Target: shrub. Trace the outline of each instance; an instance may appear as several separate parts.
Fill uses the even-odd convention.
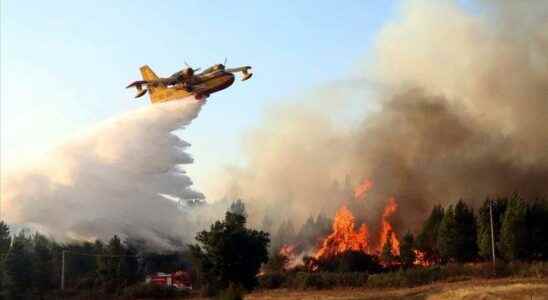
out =
[[[442,278],[442,273],[441,268],[436,266],[437,267],[421,268],[417,268],[404,270],[400,270],[396,272],[375,274],[368,277],[367,284],[368,287],[382,288],[387,287],[407,287],[430,283]]]
[[[230,283],[228,288],[227,288],[219,293],[218,298],[220,300],[243,300],[243,294],[244,294],[241,288],[237,285],[233,283]]]
[[[513,262],[508,264],[499,260],[495,266],[489,263],[450,264],[439,266],[419,267],[369,275],[363,272],[359,273],[305,272],[272,273],[261,276],[261,288],[274,288],[283,287],[301,289],[323,289],[339,287],[351,287],[366,286],[372,288],[387,288],[410,287],[427,284],[442,280],[453,282],[475,278],[488,278],[513,276],[520,277],[531,277],[544,278],[548,277],[548,262],[542,262],[527,263],[523,262]]]
[[[318,289],[322,289],[328,286],[330,286],[329,285],[322,276],[322,273],[311,273],[299,272],[301,273],[297,273],[295,280],[295,287],[301,289],[311,289],[309,288]]]
[[[516,261],[517,262],[512,262],[506,265],[506,271],[510,276],[523,277],[537,277],[539,278],[548,277],[548,263],[544,262],[539,262],[527,263]]]
[[[259,287],[263,289],[274,289],[279,288],[283,285],[288,281],[288,275],[285,273],[275,272],[277,273],[268,273],[260,276],[259,279]]]
[[[332,273],[324,272],[312,273],[300,272],[296,274],[295,278],[291,280],[288,285],[291,287],[302,289],[320,289],[336,287],[350,287],[363,286],[366,282],[368,277],[367,273]]]
[[[189,292],[185,290],[179,290],[172,287],[158,286],[160,285],[142,283],[128,287],[124,291],[123,296],[129,299],[133,299],[166,298],[181,297],[188,296]]]
[[[543,278],[548,277],[548,262],[535,262],[537,263],[532,263],[528,268],[528,274],[529,276],[533,276],[539,278]]]

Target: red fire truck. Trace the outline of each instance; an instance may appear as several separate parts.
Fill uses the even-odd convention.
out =
[[[145,282],[149,284],[153,284],[162,286],[173,287],[179,289],[187,289],[192,290],[192,282],[191,277],[189,273],[184,271],[178,271],[173,273],[163,273],[159,272],[154,274],[152,274],[146,277]]]

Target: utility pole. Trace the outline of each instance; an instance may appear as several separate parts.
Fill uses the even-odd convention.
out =
[[[61,279],[61,290],[64,290],[65,284],[65,250],[63,250],[62,253],[62,262]]]
[[[496,263],[495,252],[495,248],[494,229],[493,223],[492,204],[493,200],[490,199],[489,202],[490,221],[491,236],[491,240],[492,256],[493,267],[495,267]]]

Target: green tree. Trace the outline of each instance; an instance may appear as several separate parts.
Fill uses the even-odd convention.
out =
[[[196,239],[200,244],[190,246],[194,257],[199,263],[199,267],[203,282],[207,285],[209,295],[216,294],[221,290],[226,289],[230,283],[240,285],[249,290],[253,289],[257,284],[257,277],[261,264],[265,263],[268,259],[268,254],[267,249],[269,242],[269,234],[265,232],[253,230],[246,228],[246,214],[236,213],[228,211],[223,221],[217,221],[211,226],[209,231],[203,231],[197,234]]]
[[[120,279],[120,275],[122,270],[122,260],[120,256],[124,254],[125,250],[120,239],[117,235],[114,235],[105,246],[99,241],[96,242],[97,254],[101,255],[97,257],[97,271],[99,276],[102,281],[108,281]]]
[[[2,221],[0,221],[0,258],[5,257],[9,249],[11,244],[11,240],[10,231],[8,225]]]
[[[285,220],[279,227],[277,233],[273,236],[272,241],[272,248],[274,252],[279,251],[283,245],[289,244],[293,244],[295,240],[296,236],[295,228],[290,220]]]
[[[123,266],[123,273],[122,275],[128,283],[133,283],[137,282],[140,278],[139,269],[139,257],[138,246],[134,245],[131,241],[125,240],[125,254]]]
[[[532,245],[528,245],[527,211],[527,207],[522,199],[519,196],[515,195],[509,200],[504,216],[501,228],[499,248],[503,257],[509,260],[523,259],[527,257],[529,251],[528,248]]]
[[[2,221],[0,221],[0,299],[3,299],[4,283],[5,263],[5,259],[10,249],[11,243],[11,239],[9,227]]]
[[[246,211],[244,202],[240,199],[235,200],[237,201],[232,202],[231,207],[230,205],[229,211],[234,214],[239,214],[247,218],[247,213]]]
[[[33,270],[31,250],[32,244],[25,231],[21,231],[14,239],[10,250],[5,259],[6,290],[10,298],[18,299],[30,297],[30,293],[32,288]]]
[[[504,213],[506,209],[507,202],[507,198],[498,198],[492,200],[488,198],[484,202],[478,211],[477,230],[477,238],[478,254],[485,259],[489,259],[492,257],[491,236],[490,211],[489,209],[490,201],[492,206],[493,222],[495,245],[499,244],[500,236],[500,230]],[[500,255],[499,251],[495,248],[497,257]]]
[[[400,246],[400,259],[404,268],[408,268],[412,267],[415,261],[416,257],[415,251],[414,238],[412,234],[408,231],[403,237]]]
[[[287,266],[289,262],[289,258],[281,253],[277,252],[274,252],[269,258],[267,263],[264,266],[264,270],[267,272],[273,273],[280,272],[284,271]]]
[[[477,237],[476,221],[473,210],[462,201],[459,201],[456,205],[454,209],[456,230],[457,231],[456,238],[456,254],[455,259],[460,262],[465,262],[470,261],[477,257],[477,250],[476,235]]]
[[[439,226],[438,232],[437,245],[442,262],[446,262],[452,260],[457,256],[458,249],[457,242],[458,236],[457,238],[458,232],[456,226],[455,214],[454,209],[451,204],[445,211],[443,218]]]
[[[426,260],[430,262],[437,262],[440,256],[438,246],[438,233],[440,225],[444,215],[444,210],[439,204],[433,207],[430,215],[424,223],[420,232],[417,237],[416,242],[417,248],[424,253]]]
[[[33,287],[41,297],[50,289],[53,287],[51,272],[53,268],[52,261],[52,252],[50,246],[50,241],[44,236],[38,233],[35,233],[32,240],[33,244],[33,254],[32,259],[33,273]]]
[[[527,214],[527,226],[529,235],[530,255],[531,259],[548,259],[548,202],[545,200],[537,200],[532,202],[528,207]]]

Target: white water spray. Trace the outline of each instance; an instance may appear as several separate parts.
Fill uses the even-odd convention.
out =
[[[177,207],[177,203],[167,198],[183,200],[203,199],[204,195],[191,189],[192,182],[180,165],[192,163],[194,159],[183,150],[190,145],[171,132],[184,127],[197,117],[203,103],[192,98],[158,105],[152,105],[107,120],[65,143],[52,151],[43,162],[31,169],[21,170],[7,174],[2,180],[3,215],[9,224],[24,224],[59,239],[81,239],[108,238],[114,234],[119,234],[144,239],[155,246],[170,247],[175,239],[181,241],[190,239],[194,230],[192,224]]]

